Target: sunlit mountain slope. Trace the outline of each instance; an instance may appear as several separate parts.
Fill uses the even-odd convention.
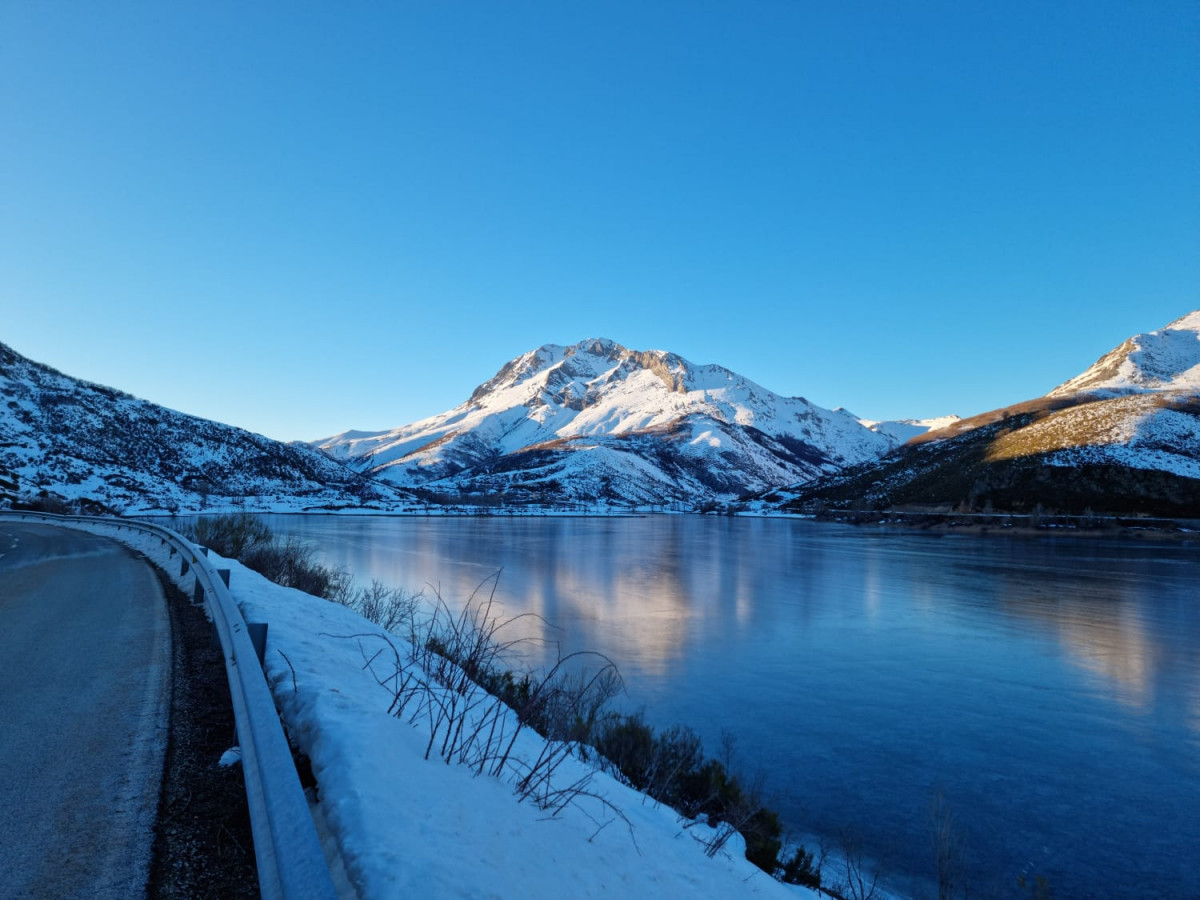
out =
[[[1193,312],[1161,330],[1129,338],[1087,370],[1041,398],[965,419],[915,437],[877,462],[778,493],[764,504],[789,509],[918,507],[969,510],[1001,509],[1027,512],[1040,507],[1078,513],[1086,511],[1200,517],[1200,312]]]

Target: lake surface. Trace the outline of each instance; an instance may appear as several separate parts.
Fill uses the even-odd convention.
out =
[[[548,625],[539,634],[566,652],[597,649],[617,662],[626,685],[625,707],[642,707],[653,725],[692,725],[715,755],[723,728],[734,731],[745,770],[766,770],[771,800],[797,835],[848,836],[881,865],[889,890],[927,897],[935,870],[928,809],[940,791],[963,833],[972,897],[1022,897],[1017,878],[1044,875],[1057,897],[1200,897],[1200,549],[1181,543],[1108,539],[946,536],[884,532],[799,521],[675,516],[617,519],[267,517],[273,529],[312,541],[328,562],[412,591],[433,583],[453,605],[502,567],[497,594],[506,614],[537,613]],[[534,662],[555,651],[529,646]]]

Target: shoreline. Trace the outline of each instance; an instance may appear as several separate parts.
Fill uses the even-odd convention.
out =
[[[1200,520],[1134,516],[1021,514],[1017,513],[960,513],[902,510],[828,510],[817,513],[756,510],[740,510],[722,514],[740,518],[787,519],[803,520],[821,524],[840,524],[918,533],[976,535],[1110,537],[1200,541]],[[157,510],[127,512],[127,518],[173,519],[244,513],[252,515],[286,515],[330,517],[525,519],[530,518],[598,518],[613,519],[661,516],[711,516],[715,514],[696,511],[630,510],[559,510],[452,508],[438,510],[328,509],[230,509],[217,507],[204,510],[170,513]]]
[[[1004,513],[955,513],[895,510],[846,510],[842,511],[827,511],[809,516],[813,521],[862,526],[873,526],[900,531],[987,536],[1006,535],[1040,537],[1051,536],[1141,538],[1152,538],[1157,540],[1200,541],[1200,520],[1129,516],[1088,516]]]

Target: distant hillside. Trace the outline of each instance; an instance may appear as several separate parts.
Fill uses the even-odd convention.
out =
[[[1086,371],[1044,397],[959,421],[919,436],[874,463],[764,497],[758,505],[796,511],[845,508],[882,509],[900,507],[1028,512],[1038,508],[1074,513],[1087,511],[1200,518],[1200,312],[1190,314],[1161,330],[1130,338]]]
[[[723,367],[695,364],[665,351],[634,351],[608,340],[589,340],[571,346],[545,345],[508,362],[462,404],[437,416],[381,433],[348,432],[316,443],[317,447],[372,477],[450,500],[473,496],[497,503],[691,504],[734,498],[748,491],[805,480],[877,457],[895,445],[896,439],[864,427],[848,413],[828,411],[801,398],[784,398]]]
[[[205,508],[294,509],[354,506],[382,497],[399,498],[395,489],[377,485],[305,444],[283,444],[244,430],[181,414],[103,386],[74,379],[25,358],[0,343],[0,469],[16,474],[19,501],[85,501],[90,507],[130,511],[193,511]]]
[[[933,431],[949,427],[960,420],[955,414],[931,419],[908,419],[881,421],[862,419],[858,419],[859,422],[873,431],[890,437],[898,444]]]

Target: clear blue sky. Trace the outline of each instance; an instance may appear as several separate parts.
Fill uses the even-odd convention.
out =
[[[539,345],[599,336],[728,366],[775,391],[876,418],[974,413],[1045,393],[1131,334],[1157,328],[1200,305],[1200,9],[1193,0],[865,2],[782,0],[655,2],[82,3],[9,0],[0,6],[0,340],[29,357],[172,407],[290,440],[399,425],[453,407],[510,358]]]

